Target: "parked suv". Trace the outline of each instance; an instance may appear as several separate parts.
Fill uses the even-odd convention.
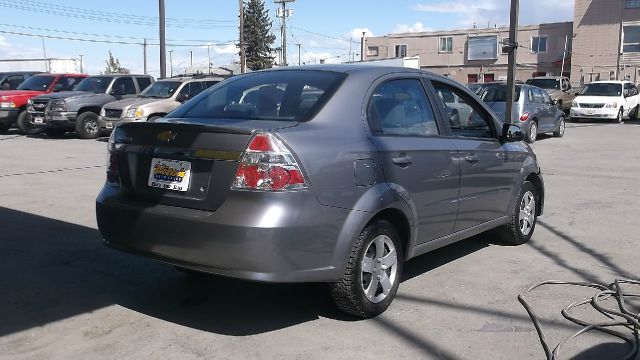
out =
[[[33,99],[28,109],[31,116],[31,125],[43,129],[50,134],[58,134],[75,130],[81,139],[97,138],[100,134],[99,114],[104,104],[117,100],[135,97],[155,80],[149,75],[134,75],[110,74],[104,75],[90,76],[81,82],[71,91],[39,96]]]
[[[565,113],[559,109],[555,101],[551,99],[547,92],[542,89],[535,86],[525,85],[516,85],[513,111],[510,122],[519,125],[525,135],[525,140],[530,143],[535,142],[538,134],[551,133],[556,137],[563,137],[566,127]],[[486,84],[480,96],[483,101],[495,112],[500,119],[504,121],[506,107],[507,85],[503,83]]]
[[[548,94],[557,104],[559,108],[568,114],[571,107],[572,102],[576,95],[576,90],[572,89],[569,79],[570,78],[558,76],[548,76],[544,77],[537,77],[526,81],[526,84],[538,87],[544,89]]]
[[[97,223],[107,245],[190,269],[232,277],[272,282],[327,282],[336,305],[344,311],[364,318],[380,314],[390,305],[401,281],[404,261],[493,228],[508,243],[521,244],[531,239],[537,218],[543,211],[544,185],[534,151],[522,141],[518,125],[503,125],[490,109],[464,86],[439,75],[407,68],[324,65],[255,72],[236,76],[204,92],[156,122],[135,122],[118,125],[109,138],[106,182],[96,201]],[[439,94],[453,93],[471,108],[461,123],[474,125],[451,129],[446,117],[446,108]]]
[[[15,72],[0,72],[0,90],[15,90],[25,80],[31,76],[42,72],[34,71],[17,71]]]
[[[640,106],[640,92],[638,88],[635,84],[628,81],[600,81],[587,84],[579,95],[573,102],[571,110],[571,117],[572,121],[579,121],[583,119],[604,119],[619,123],[623,122],[624,118],[637,119]]]
[[[32,75],[19,85],[16,90],[4,90],[0,91],[0,131],[6,131],[15,123],[23,134],[33,134],[38,131],[30,127],[27,109],[28,100],[36,96],[49,93],[70,90],[78,83],[89,75],[79,74],[43,74]]]
[[[100,126],[102,130],[111,130],[117,124],[121,122],[144,121],[152,121],[165,115],[176,108],[181,104],[194,97],[207,88],[223,80],[222,78],[202,78],[198,79],[188,78],[173,78],[158,81],[154,83],[139,95],[139,97],[120,100],[106,104],[102,109],[100,116]]]

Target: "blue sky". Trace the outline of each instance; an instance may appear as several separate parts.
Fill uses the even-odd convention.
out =
[[[126,68],[141,74],[143,67],[143,48],[140,44],[146,36],[150,44],[157,44],[158,39],[157,16],[157,0],[111,0],[107,1],[53,0],[0,0],[0,11],[4,15],[0,23],[0,59],[43,57],[42,38],[5,33],[9,32],[133,43],[129,44],[96,43],[44,38],[47,57],[76,58],[83,53],[85,72],[96,74],[103,70],[110,49]],[[332,63],[347,60],[349,52],[349,39],[353,38],[353,52],[359,52],[359,38],[363,31],[375,36],[398,32],[470,28],[474,23],[479,26],[508,25],[509,0],[313,0],[298,0],[290,6],[295,12],[289,20],[289,63],[297,63],[298,57],[296,43],[302,43],[302,62],[312,62],[322,58]],[[226,65],[238,58],[233,43],[237,38],[238,1],[232,0],[165,0],[167,18],[171,20],[166,36],[170,44],[179,44],[184,46],[172,47],[174,72],[182,71],[190,62],[189,51],[193,51],[193,64],[206,66],[208,59],[206,44],[209,44],[214,65]],[[523,0],[521,6],[521,24],[527,24],[572,20],[573,0]],[[148,49],[148,69],[150,74],[157,77],[159,73],[158,46],[150,45]],[[0,63],[0,69],[42,69],[42,63]],[[279,34],[275,13],[276,5],[267,0],[266,5],[274,22],[273,31]]]

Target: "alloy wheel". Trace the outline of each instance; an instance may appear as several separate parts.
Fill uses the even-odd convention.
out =
[[[530,128],[530,138],[532,141],[532,142],[536,140],[537,138],[537,124],[536,122],[532,122]]]
[[[397,279],[398,257],[393,241],[387,235],[378,235],[368,246],[363,257],[361,267],[361,286],[367,299],[373,303],[378,303],[384,300],[390,293]]]
[[[561,118],[559,128],[559,132],[560,136],[563,136],[565,132],[566,126],[565,120]]]
[[[99,130],[99,126],[98,122],[94,119],[89,119],[85,120],[84,125],[85,131],[89,134],[93,135],[97,133]]]
[[[527,236],[532,230],[535,223],[535,210],[536,212],[535,197],[531,191],[527,191],[523,196],[520,204],[519,221],[520,230],[523,236]]]

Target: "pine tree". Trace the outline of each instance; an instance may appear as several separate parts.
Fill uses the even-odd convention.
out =
[[[121,67],[119,60],[112,55],[111,51],[109,51],[109,58],[105,61],[106,65],[105,74],[129,74],[130,70],[126,68]]]
[[[259,70],[273,67],[274,60],[273,51],[274,53],[273,44],[275,41],[275,35],[271,33],[272,21],[269,19],[268,12],[265,8],[263,0],[247,0],[244,9],[244,39],[247,67],[252,70]]]

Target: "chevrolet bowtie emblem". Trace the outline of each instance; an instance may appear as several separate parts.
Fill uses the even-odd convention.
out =
[[[170,131],[162,131],[164,132],[160,132],[157,136],[157,139],[164,142],[168,142],[172,141],[176,138],[177,134],[177,133]]]

